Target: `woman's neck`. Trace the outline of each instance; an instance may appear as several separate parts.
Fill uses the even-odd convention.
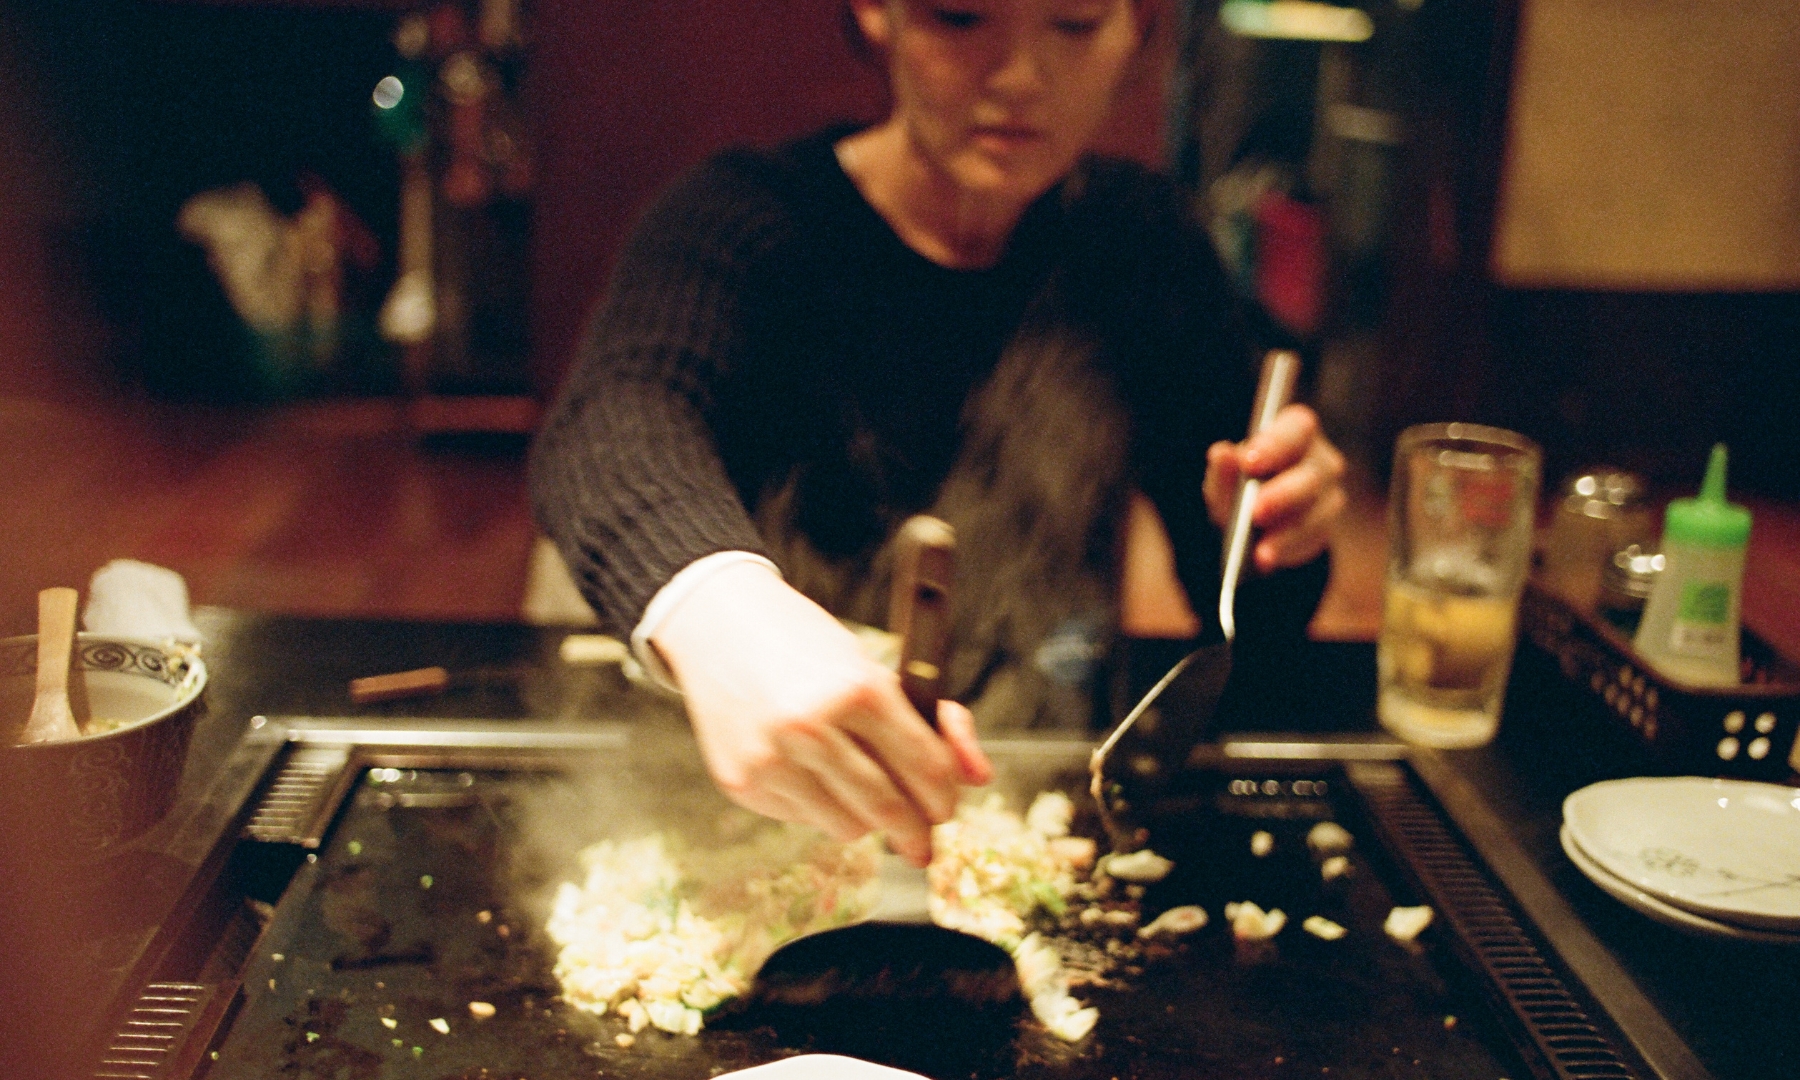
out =
[[[907,246],[934,263],[956,269],[984,269],[999,263],[1015,227],[1028,207],[966,190],[923,155],[899,121],[893,119],[849,136],[834,145],[839,163],[864,197]]]

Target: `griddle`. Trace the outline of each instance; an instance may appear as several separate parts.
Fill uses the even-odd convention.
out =
[[[531,898],[573,871],[529,840],[532,809],[552,801],[571,811],[567,846],[660,824],[630,809],[646,776],[683,819],[714,796],[701,773],[635,746],[630,729],[414,724],[276,720],[240,751],[269,762],[228,856],[208,939],[144,986],[95,1076],[188,1077],[400,1078],[702,1077],[840,1043],[748,1014],[726,1016],[694,1038],[643,1031],[629,1048],[615,1043],[624,1025],[563,1005],[550,969],[554,954]],[[1380,741],[1259,741],[1204,748],[1187,769],[1133,796],[1154,847],[1177,861],[1177,871],[1143,896],[1146,916],[1182,902],[1203,904],[1213,922],[1175,949],[1125,973],[1121,988],[1077,992],[1103,1014],[1093,1036],[1063,1045],[1025,1021],[998,1046],[921,1034],[856,1050],[939,1077],[1455,1077],[1599,1080],[1706,1075],[1690,1059],[1648,1064],[1638,1048],[1662,1044],[1626,985],[1608,985],[1594,956],[1560,954],[1515,894],[1522,868],[1488,866],[1442,804],[1455,783],[1440,762]],[[1080,793],[1087,743],[1017,742],[989,746],[1015,795],[1055,786]],[[1321,820],[1341,822],[1357,839],[1351,876],[1327,885],[1303,837]],[[1286,910],[1290,926],[1270,944],[1233,943],[1221,907],[1237,899]],[[1378,928],[1393,904],[1432,903],[1440,917],[1412,947],[1389,940]],[[1351,930],[1341,942],[1321,942],[1298,928],[1308,914],[1323,914]],[[151,1017],[171,1039],[156,1055],[139,1038]],[[1253,857],[1248,838],[1260,829],[1276,837],[1269,857]],[[494,1016],[477,1020],[468,1002],[493,1004]]]

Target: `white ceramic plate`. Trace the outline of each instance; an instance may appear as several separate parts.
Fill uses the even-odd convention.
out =
[[[1676,778],[1638,778],[1597,783],[1574,792],[1564,802],[1564,822],[1581,851],[1606,872],[1665,903],[1715,921],[1791,933],[1800,932],[1800,789],[1747,781],[1684,777]]]
[[[857,1059],[836,1055],[804,1054],[798,1056],[722,1075],[717,1080],[832,1080],[925,1080],[920,1074],[899,1070]]]
[[[1566,854],[1578,869],[1605,892],[1637,911],[1660,923],[1689,933],[1754,942],[1800,946],[1800,934],[1736,926],[1706,918],[1666,903],[1608,872],[1593,862],[1572,837],[1569,826],[1565,823],[1560,832],[1561,843]]]

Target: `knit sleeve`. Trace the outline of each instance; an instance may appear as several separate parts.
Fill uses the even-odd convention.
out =
[[[766,552],[724,465],[709,420],[714,385],[744,354],[746,309],[760,263],[779,242],[787,226],[781,201],[747,155],[716,159],[671,187],[644,217],[618,263],[609,292],[590,325],[575,364],[533,447],[530,474],[532,501],[538,522],[559,548],[583,594],[608,630],[623,637],[636,625],[649,601],[674,574],[696,559],[724,549]]]

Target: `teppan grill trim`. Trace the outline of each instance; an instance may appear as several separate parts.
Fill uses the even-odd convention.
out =
[[[1370,834],[1360,844],[1392,891],[1432,905],[1441,917],[1443,950],[1460,970],[1446,974],[1485,1002],[1489,1029],[1507,1044],[1494,1049],[1527,1075],[1556,1080],[1708,1080],[1708,1073],[1468,785],[1441,756],[1372,737],[1328,739],[1257,736],[1201,747],[1189,769],[1224,779],[1206,798],[1293,802],[1324,794],[1329,776],[1334,799],[1349,799]],[[293,935],[309,899],[321,886],[321,855],[369,769],[462,774],[554,774],[619,758],[633,743],[629,726],[504,725],[480,721],[361,721],[311,717],[258,718],[230,761],[212,795],[215,847],[179,912],[127,984],[91,1075],[106,1080],[196,1080],[211,1074],[239,1019],[252,1011],[279,973],[276,949]],[[989,747],[996,761],[1037,771],[1078,773],[1090,747],[1083,741],[998,741]],[[405,795],[416,808],[456,800],[456,792]],[[1031,1075],[1087,1075],[1079,1069],[1039,1061]],[[1164,1064],[1143,1075],[1169,1073]]]

